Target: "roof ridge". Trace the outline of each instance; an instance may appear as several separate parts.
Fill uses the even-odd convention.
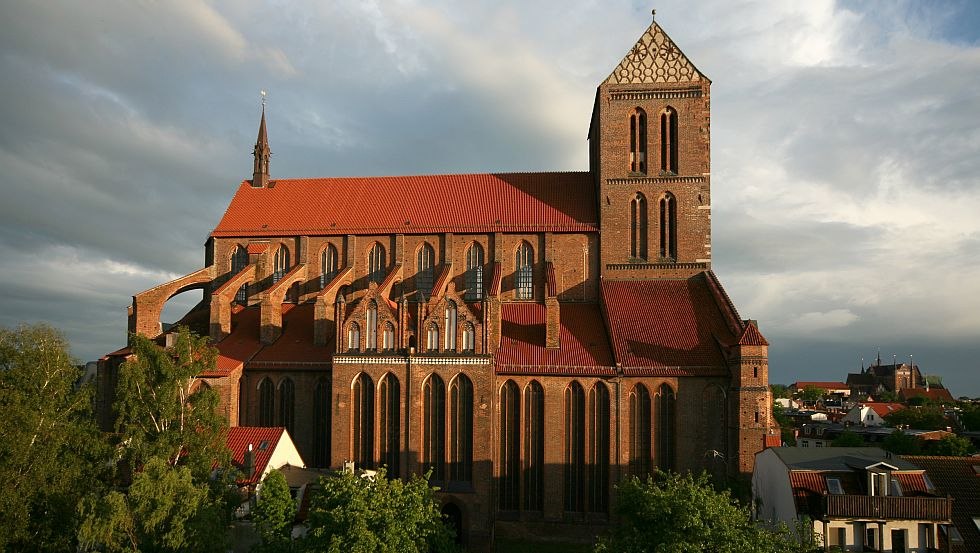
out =
[[[276,178],[277,182],[320,180],[363,179],[367,180],[382,179],[422,178],[431,177],[435,178],[454,177],[483,176],[528,175],[540,175],[589,174],[590,170],[555,170],[553,171],[505,171],[483,172],[458,172],[380,175],[344,175],[322,176],[292,177]],[[249,184],[249,180],[243,180],[241,184]]]

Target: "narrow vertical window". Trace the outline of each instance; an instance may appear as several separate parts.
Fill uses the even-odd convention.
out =
[[[649,392],[643,384],[637,384],[629,394],[630,456],[630,470],[633,475],[643,478],[650,473],[651,465],[651,404]]]
[[[331,389],[329,381],[325,378],[320,378],[316,383],[314,391],[313,419],[314,439],[314,467],[328,467],[330,463],[330,446],[331,412],[330,405]]]
[[[328,244],[321,253],[321,263],[320,288],[323,289],[333,279],[337,272],[338,256],[337,250],[332,244]]]
[[[434,352],[438,351],[439,337],[439,330],[437,325],[433,323],[428,327],[426,335],[426,350],[430,352]]]
[[[275,283],[282,279],[288,271],[290,266],[290,256],[289,251],[285,246],[281,246],[274,254],[273,272],[273,283]]]
[[[574,381],[565,390],[565,417],[564,488],[564,510],[570,512],[583,512],[585,508],[585,450],[584,446],[585,436],[585,400],[583,388],[578,382]]]
[[[588,505],[588,512],[603,513],[608,512],[609,476],[609,450],[610,416],[609,397],[608,390],[604,384],[597,382],[589,392],[589,404],[587,426],[588,452],[588,480],[589,484]]]
[[[275,389],[273,383],[269,378],[265,378],[260,383],[258,388],[259,394],[259,409],[258,426],[266,427],[270,427],[274,425],[274,409]]]
[[[392,351],[394,348],[394,325],[390,322],[385,322],[383,329],[382,336],[382,351]]]
[[[646,260],[647,256],[647,202],[643,193],[637,192],[630,204],[631,212],[631,257],[642,260]]]
[[[423,298],[427,298],[431,295],[433,286],[434,262],[435,255],[432,246],[424,242],[417,252],[417,263],[416,267],[417,275],[416,288],[420,294],[419,301]]]
[[[647,149],[647,125],[646,114],[641,108],[637,107],[631,114],[629,119],[630,123],[630,172],[646,174],[647,170],[647,161],[646,157]]]
[[[537,381],[533,381],[525,388],[524,411],[524,448],[525,452],[524,465],[524,509],[531,511],[542,511],[544,496],[543,478],[544,462],[544,442],[543,423],[544,417],[543,388]]]
[[[662,384],[654,397],[654,413],[656,418],[654,422],[655,440],[655,447],[654,458],[659,469],[664,471],[675,470],[676,462],[676,400],[674,392],[667,384]]]
[[[668,107],[661,113],[661,172],[667,174],[672,174],[676,175],[678,172],[678,140],[677,131],[678,127],[677,112],[672,107]]]
[[[448,351],[456,351],[457,320],[457,308],[456,303],[451,300],[446,301],[445,318],[445,322],[444,320],[445,330],[444,349]]]
[[[462,348],[463,352],[471,353],[475,351],[475,333],[473,325],[467,321],[463,326],[462,339]]]
[[[390,477],[395,478],[399,477],[400,459],[400,388],[398,379],[392,374],[388,373],[381,380],[379,386],[379,415],[380,453],[381,463],[387,466],[387,472]]]
[[[660,201],[660,218],[659,222],[660,232],[660,259],[664,262],[675,262],[677,258],[676,225],[676,198],[670,192],[666,192]]]
[[[445,389],[443,381],[438,375],[433,374],[424,382],[422,390],[423,399],[422,456],[422,472],[432,471],[430,479],[437,481],[445,480],[445,426],[446,422],[445,403]]]
[[[526,242],[522,242],[518,248],[516,254],[516,274],[517,272],[516,295],[517,299],[533,299],[534,290],[533,285],[533,275],[534,255],[532,247]]]
[[[235,249],[231,257],[231,274],[236,275],[248,266],[248,254],[246,248],[238,245]],[[247,289],[248,283],[242,285],[236,293],[235,300],[240,305],[247,305]]]
[[[466,252],[466,263],[465,284],[466,288],[465,299],[468,301],[478,301],[483,299],[483,270],[484,258],[482,245],[474,241]]]
[[[500,409],[499,440],[500,449],[499,458],[500,465],[498,502],[500,510],[519,510],[519,496],[520,446],[519,442],[520,430],[520,404],[519,391],[516,384],[512,380],[508,380],[501,388],[499,405]]]
[[[366,373],[361,373],[354,381],[352,387],[352,435],[353,459],[358,468],[370,468],[374,466],[374,387],[372,379]]]
[[[366,343],[365,347],[367,351],[377,351],[377,339],[378,321],[377,323],[378,309],[377,303],[375,300],[371,300],[368,307],[366,315],[366,327],[365,329]]]
[[[293,381],[288,378],[284,378],[279,385],[279,426],[285,427],[291,437],[295,436],[294,431],[295,409],[295,387]]]
[[[471,381],[463,374],[459,374],[450,385],[450,480],[460,482],[470,482],[472,478],[472,441],[473,419],[473,390]]]
[[[384,247],[379,243],[374,243],[369,252],[368,267],[368,278],[370,282],[381,283],[385,276],[386,256]]]
[[[360,349],[360,327],[356,322],[352,322],[348,328],[348,351],[353,352],[358,352]]]

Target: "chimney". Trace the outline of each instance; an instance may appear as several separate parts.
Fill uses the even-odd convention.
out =
[[[247,479],[251,478],[255,470],[255,455],[253,449],[253,444],[249,443],[247,449],[244,454],[243,462]]]

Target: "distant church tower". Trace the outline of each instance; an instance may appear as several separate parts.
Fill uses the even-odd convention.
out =
[[[693,65],[654,20],[616,69],[598,87],[589,135],[591,172],[595,174],[599,217],[602,230],[600,253],[601,273],[604,278],[627,278],[686,277],[710,268],[710,80]]]

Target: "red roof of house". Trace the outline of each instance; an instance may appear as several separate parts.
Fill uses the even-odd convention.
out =
[[[906,408],[903,404],[899,403],[879,402],[868,402],[861,405],[871,408],[878,415],[882,418],[890,414]]]
[[[496,355],[497,370],[502,373],[529,372],[535,374],[581,374],[595,372],[596,367],[604,367],[608,369],[600,372],[614,374],[612,357],[599,307],[595,304],[560,304],[560,348],[546,348],[546,306],[536,303],[503,303],[501,307],[501,343]],[[527,367],[538,367],[528,371]],[[541,373],[542,368],[549,369]]]
[[[944,388],[931,388],[927,390],[924,388],[904,388],[899,391],[899,397],[906,401],[914,397],[923,397],[935,402],[941,402],[946,401],[951,402],[955,400],[948,389]]]
[[[808,387],[818,388],[827,390],[840,389],[848,389],[848,386],[842,382],[820,381],[799,381],[791,384],[790,387],[795,389],[802,390]]]
[[[314,303],[298,304],[286,303],[282,305],[282,318],[283,328],[281,336],[273,343],[262,348],[249,362],[249,368],[273,368],[287,366],[291,369],[322,369],[331,366],[334,335],[328,336],[328,345],[318,346],[313,343]]]
[[[646,367],[665,368],[688,367],[708,367],[728,370],[721,346],[734,345],[736,341],[704,276],[700,275],[688,279],[641,281],[603,281],[602,290],[616,360],[624,367]]]
[[[589,172],[532,173],[285,179],[276,180],[267,188],[253,188],[248,181],[243,181],[212,236],[264,236],[389,233],[478,232],[582,232],[597,231],[593,181]]]
[[[252,474],[238,481],[241,484],[252,484],[256,483],[265,470],[273,453],[281,438],[285,433],[285,427],[242,427],[229,427],[227,439],[227,445],[231,452],[233,464],[240,468],[244,468],[244,456],[249,444],[252,444],[255,455],[255,468]]]

